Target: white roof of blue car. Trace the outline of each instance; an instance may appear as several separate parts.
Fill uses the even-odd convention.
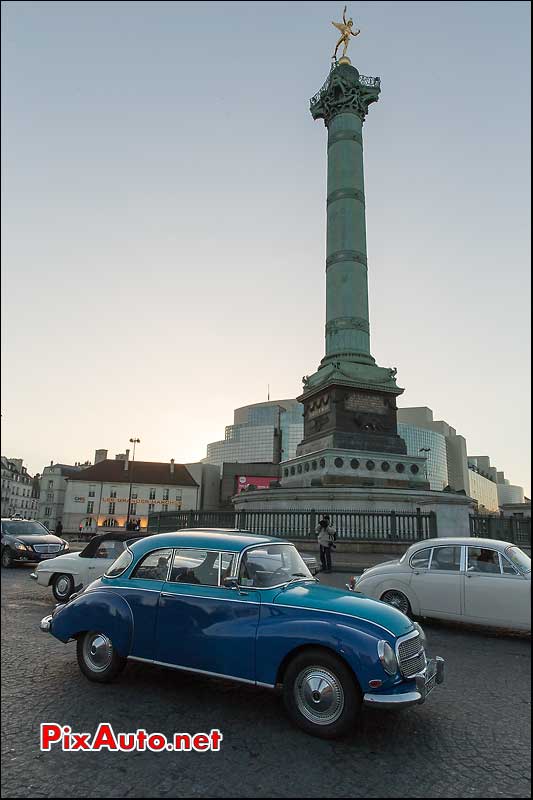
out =
[[[199,549],[216,550],[222,550],[228,552],[238,552],[251,545],[267,545],[284,543],[282,539],[274,537],[259,536],[250,532],[224,529],[184,529],[172,532],[149,535],[130,545],[130,549],[137,556],[158,548],[173,547],[194,547]]]

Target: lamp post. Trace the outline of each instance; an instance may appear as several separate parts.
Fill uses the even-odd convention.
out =
[[[130,520],[131,508],[132,482],[134,461],[135,461],[135,452],[136,444],[141,442],[139,438],[130,438],[129,442],[133,444],[133,452],[131,469],[130,474],[129,494],[128,501],[128,507],[126,523],[125,529],[128,530],[129,520]]]
[[[428,457],[426,455],[425,464],[425,472],[426,482],[428,482],[428,472],[427,459]],[[430,453],[432,448],[426,447],[422,448],[420,448],[419,451],[421,453]]]

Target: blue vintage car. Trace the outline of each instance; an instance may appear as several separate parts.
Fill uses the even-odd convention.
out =
[[[430,691],[443,680],[444,664],[442,659],[427,660],[423,630],[397,609],[359,594],[323,586],[310,573],[294,545],[277,539],[234,531],[210,530],[189,530],[150,536],[130,544],[104,575],[41,621],[41,628],[63,642],[76,639],[79,668],[92,681],[107,682],[124,669],[127,659],[225,678],[272,689],[282,685],[285,704],[292,721],[308,732],[329,739],[350,731],[362,706],[377,708],[400,708],[423,702]]]

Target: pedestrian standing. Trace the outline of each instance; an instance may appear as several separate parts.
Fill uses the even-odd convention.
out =
[[[335,548],[336,530],[331,526],[329,515],[324,515],[319,522],[316,530],[320,551],[320,558],[322,569],[325,573],[331,573],[331,550]]]
[[[55,532],[57,536],[61,537],[63,530],[63,528],[61,520],[58,520],[57,524],[56,525]]]

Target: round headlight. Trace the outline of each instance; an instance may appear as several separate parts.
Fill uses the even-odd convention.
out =
[[[419,633],[420,641],[425,650],[426,649],[427,643],[427,638],[425,633],[422,627],[416,622],[413,623],[415,629]]]
[[[378,643],[378,656],[385,671],[390,675],[394,675],[398,670],[398,663],[393,648],[385,641],[381,639]]]

